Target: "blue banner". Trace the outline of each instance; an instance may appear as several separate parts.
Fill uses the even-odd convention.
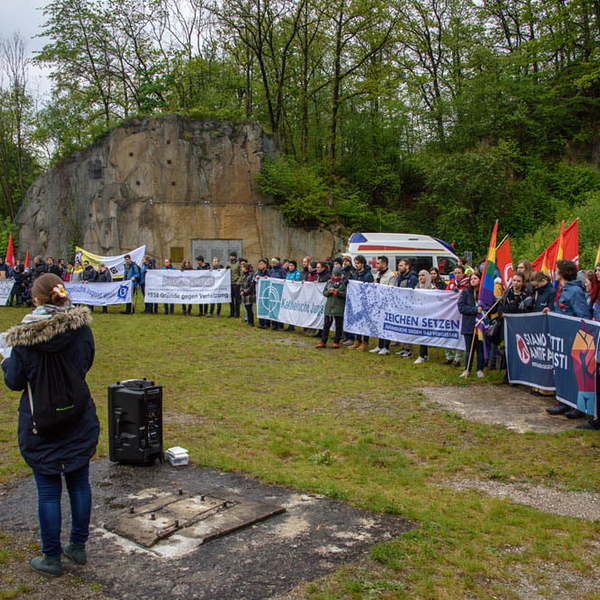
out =
[[[583,412],[598,417],[596,386],[597,366],[600,329],[600,323],[587,320],[564,316],[551,313],[547,316],[549,320],[549,339],[554,358],[554,370],[557,399]]]
[[[555,391],[553,356],[549,345],[548,330],[549,325],[547,315],[540,313],[527,314],[505,315],[504,321],[505,325],[505,342],[508,378],[510,383],[527,385],[550,391]]]
[[[556,392],[557,399],[566,404],[595,417],[599,414],[596,390],[600,340],[600,323],[553,313],[546,314],[536,313],[524,315],[505,315],[505,341],[508,376],[510,383],[516,383]]]

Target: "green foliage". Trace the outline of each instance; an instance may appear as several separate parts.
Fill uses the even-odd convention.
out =
[[[18,239],[16,237],[17,232],[17,228],[10,217],[5,217],[0,219],[0,256],[3,260],[6,256],[6,252],[10,235],[13,234],[13,242],[16,249]]]
[[[358,187],[339,177],[326,177],[315,167],[304,164],[299,164],[289,157],[266,160],[258,177],[259,190],[271,198],[281,211],[290,225],[309,227],[336,224],[340,224],[350,229],[359,229],[373,231],[398,230],[403,226],[400,216],[397,212],[370,206],[365,194]]]
[[[596,255],[600,242],[600,189],[585,193],[578,204],[571,207],[564,206],[559,213],[559,221],[547,223],[534,232],[520,239],[516,239],[513,243],[513,259],[518,260],[525,258],[532,259],[537,257],[557,236],[560,230],[560,220],[563,220],[568,224],[579,217],[579,232],[580,264],[582,268],[593,268]]]
[[[196,119],[211,118],[260,122],[265,130],[276,135],[284,157],[265,163],[258,183],[291,224],[304,227],[332,226],[375,231],[411,231],[437,235],[477,254],[484,252],[492,222],[497,218],[514,240],[532,239],[580,206],[600,187],[600,174],[590,164],[597,164],[600,104],[599,38],[593,3],[582,0],[564,11],[559,4],[537,0],[512,5],[504,0],[476,5],[466,0],[410,0],[394,3],[341,0],[335,3],[224,0],[220,3],[190,3],[187,11],[177,11],[174,3],[157,0],[141,4],[135,0],[49,0],[44,8],[46,45],[35,60],[51,70],[55,86],[50,101],[36,114],[35,127],[21,127],[52,162],[89,145],[132,116],[177,112]],[[7,109],[0,117],[0,165],[8,191],[0,186],[0,213],[14,216],[36,169],[36,152],[4,127],[33,105],[17,84],[0,98]]]

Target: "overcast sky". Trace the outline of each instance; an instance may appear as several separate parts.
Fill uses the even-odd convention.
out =
[[[19,32],[25,40],[27,50],[31,56],[44,45],[45,40],[34,37],[40,33],[44,20],[41,9],[49,0],[0,0],[0,37],[4,38],[10,36],[15,32]],[[44,95],[48,93],[51,84],[47,77],[47,73],[36,67],[31,67],[29,87],[31,93]]]

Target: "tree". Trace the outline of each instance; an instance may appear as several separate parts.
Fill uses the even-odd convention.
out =
[[[0,189],[1,197],[0,216],[8,216],[14,218],[29,186],[38,171],[36,156],[29,137],[31,122],[32,101],[27,91],[27,76],[29,64],[24,40],[20,35],[15,34],[8,38],[0,40],[0,173]]]

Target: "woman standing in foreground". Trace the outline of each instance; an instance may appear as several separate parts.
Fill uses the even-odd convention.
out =
[[[6,386],[13,390],[22,392],[19,410],[19,446],[25,461],[32,468],[38,491],[38,510],[43,556],[31,559],[30,565],[34,570],[53,576],[62,575],[61,553],[80,565],[87,562],[85,547],[88,538],[91,509],[91,488],[89,480],[89,462],[95,452],[99,434],[99,425],[93,400],[85,382],[85,376],[92,365],[94,357],[94,339],[90,327],[91,319],[88,307],[73,308],[60,278],[52,274],[43,274],[33,283],[32,296],[36,308],[23,319],[22,323],[9,329],[5,335],[7,344],[13,347],[11,355],[2,362]],[[76,422],[57,429],[56,433],[41,435],[34,425],[29,394],[35,399],[37,393],[35,384],[46,360],[52,360],[54,364],[64,364],[72,377],[81,378],[76,387],[85,397],[77,399],[82,411]],[[60,542],[61,524],[61,496],[63,475],[69,492],[72,517],[70,541],[63,549]]]

